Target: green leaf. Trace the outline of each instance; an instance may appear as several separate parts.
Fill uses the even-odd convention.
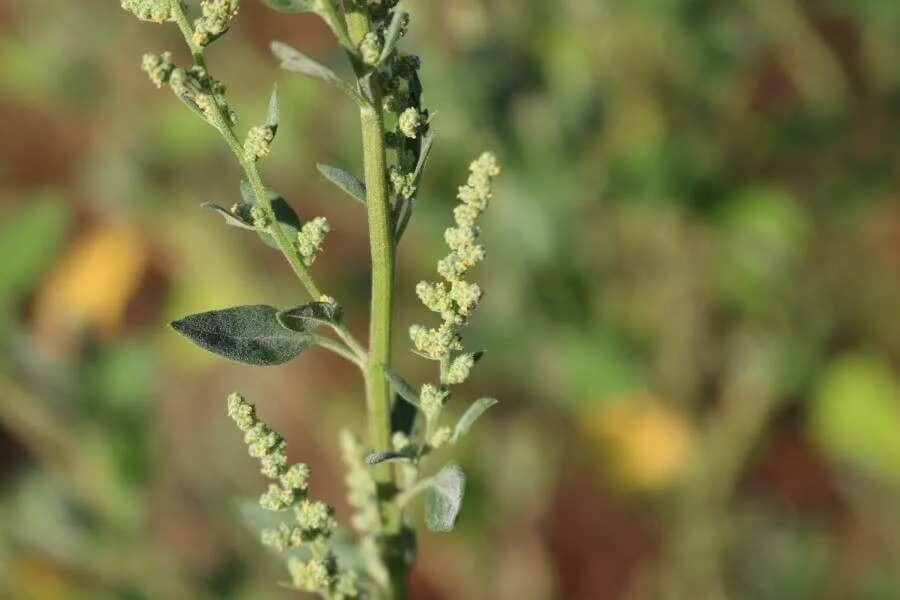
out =
[[[420,180],[423,170],[432,150],[434,141],[434,130],[430,128],[423,138],[421,144],[419,156],[414,172],[414,181],[417,185]]]
[[[447,532],[452,530],[454,526],[459,513],[465,489],[465,474],[457,463],[447,463],[440,472],[431,479],[430,485],[426,493],[425,516],[426,524],[429,530],[435,532]]]
[[[257,230],[250,221],[246,220],[249,216],[246,211],[238,211],[239,205],[235,205],[235,213],[217,204],[207,202],[200,205],[202,208],[214,211],[222,216],[227,224],[234,227],[250,230]]]
[[[311,336],[286,329],[278,321],[276,308],[264,305],[234,307],[191,315],[170,323],[171,327],[198,346],[228,359],[247,364],[269,366],[281,364],[293,358],[312,344]]]
[[[399,452],[391,451],[385,451],[383,452],[373,452],[366,455],[364,460],[367,465],[375,465],[385,461],[408,458],[407,456]]]
[[[312,77],[318,79],[338,88],[349,96],[361,106],[365,105],[365,101],[356,89],[339,77],[329,68],[305,54],[286,44],[276,41],[271,41],[270,47],[274,55],[281,61],[280,68]]]
[[[385,376],[389,381],[393,387],[396,394],[404,400],[417,408],[421,408],[421,403],[419,397],[407,381],[389,367],[384,367]]]
[[[50,198],[46,198],[30,202],[22,208],[12,213],[4,214],[0,232],[0,310],[18,300],[19,296],[35,285],[38,280],[56,257],[62,243],[70,221],[70,210],[66,204]]]
[[[290,241],[296,239],[301,226],[300,218],[288,202],[277,192],[267,189],[266,194],[270,201],[277,222]],[[256,230],[261,240],[267,245],[275,249],[279,249],[272,235],[266,230],[258,228],[252,226],[252,220],[249,215],[250,208],[257,203],[255,196],[248,182],[242,180],[240,185],[243,202],[238,204],[232,212],[235,217],[250,223],[251,227]]]
[[[318,2],[317,0],[262,0],[263,3],[275,10],[281,12],[295,13],[300,12],[312,12],[316,10]]]
[[[321,326],[330,325],[339,323],[342,315],[342,306],[332,302],[317,302],[308,303],[297,307],[277,312],[277,317],[282,326],[294,331],[303,332],[311,330]]]
[[[493,398],[485,397],[474,401],[458,421],[451,439],[452,444],[458,442],[463,436],[467,434],[474,422],[487,410],[499,402]]]
[[[366,204],[366,189],[364,183],[358,178],[339,168],[323,164],[317,164],[317,168],[320,173],[342,190],[361,203]]]
[[[279,107],[277,95],[277,87],[273,87],[273,90],[271,94],[267,114],[266,125],[272,129],[273,135],[276,131],[279,123]]]
[[[393,51],[400,36],[404,19],[406,13],[403,9],[402,2],[398,2],[393,9],[392,19],[387,31],[382,52],[378,59],[377,64],[381,63],[388,58]]]

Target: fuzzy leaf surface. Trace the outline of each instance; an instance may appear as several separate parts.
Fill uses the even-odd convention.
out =
[[[317,164],[317,168],[320,173],[342,190],[361,203],[366,204],[366,189],[364,183],[358,178],[339,168],[323,164]]]
[[[289,240],[295,240],[301,226],[300,218],[289,203],[277,192],[267,189],[266,193],[272,207],[277,222]],[[232,214],[237,218],[249,224],[251,228],[256,230],[261,240],[267,245],[275,249],[279,249],[272,235],[267,231],[253,226],[250,210],[257,202],[249,183],[241,180],[240,188],[243,201],[237,204]]]
[[[309,331],[321,326],[340,323],[342,312],[341,306],[331,302],[316,302],[308,303],[297,307],[277,312],[277,317],[282,326],[294,331],[301,332]]]
[[[284,363],[296,356],[312,344],[311,336],[285,329],[278,321],[276,308],[265,305],[249,305],[210,311],[187,316],[170,323],[171,327],[197,346],[234,361],[252,365],[271,366]]]
[[[413,389],[409,383],[389,367],[384,367],[385,376],[388,379],[397,395],[408,403],[420,409],[421,403],[418,395]]]
[[[476,420],[487,410],[499,402],[493,398],[485,397],[479,399],[472,403],[456,424],[451,440],[452,444],[458,442],[462,437],[466,435]]]
[[[465,490],[465,474],[457,463],[447,463],[432,480],[431,484],[426,492],[425,509],[425,518],[428,529],[434,532],[448,532],[452,530],[458,516]]]

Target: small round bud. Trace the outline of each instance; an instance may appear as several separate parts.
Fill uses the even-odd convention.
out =
[[[361,57],[364,64],[371,66],[376,64],[380,56],[382,48],[379,36],[374,32],[369,32],[364,37],[359,46],[360,57]]]
[[[171,53],[167,52],[160,55],[152,54],[144,54],[142,61],[142,70],[147,73],[149,77],[156,87],[159,88],[168,81],[172,72],[175,67],[172,58]]]
[[[421,124],[421,116],[418,110],[414,107],[409,107],[402,112],[398,118],[398,127],[403,134],[408,138],[414,139],[417,135],[417,131]]]

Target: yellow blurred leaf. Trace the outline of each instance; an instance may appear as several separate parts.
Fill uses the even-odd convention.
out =
[[[684,416],[679,410],[665,405],[652,398],[634,397],[587,407],[579,420],[584,434],[597,445],[612,475],[624,488],[639,491],[655,491],[676,482],[686,470],[690,456],[692,437],[690,427]]]
[[[35,321],[37,331],[54,339],[65,337],[82,327],[88,326],[104,335],[114,334],[121,327],[128,302],[135,294],[148,261],[148,250],[133,230],[110,225],[99,225],[82,234],[67,251],[42,288],[36,302]]]

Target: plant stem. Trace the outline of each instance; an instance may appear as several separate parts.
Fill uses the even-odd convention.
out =
[[[225,109],[216,102],[216,110],[212,116],[211,124],[219,131],[226,143],[241,165],[246,175],[257,202],[263,209],[267,218],[271,224],[269,228],[277,246],[312,299],[319,300],[323,295],[316,284],[297,249],[278,224],[269,198],[261,179],[257,164],[253,161],[245,159],[242,145],[225,113]],[[173,18],[179,28],[197,66],[204,67],[203,49],[195,42],[191,25],[183,8],[178,0],[171,0]],[[330,326],[347,346],[354,358],[341,354],[362,368],[367,358],[367,352],[346,327],[342,324],[334,324]]]
[[[391,446],[390,403],[390,387],[383,369],[391,364],[392,298],[394,282],[394,248],[390,220],[391,206],[388,186],[381,90],[376,79],[364,71],[364,67],[354,61],[360,89],[367,102],[360,109],[363,152],[372,275],[371,292],[369,355],[366,365],[366,390],[370,443],[375,450],[388,450]],[[403,537],[402,509],[396,501],[396,493],[390,462],[374,466],[374,476],[379,486],[379,502],[384,540],[381,550],[382,558],[390,574],[389,588],[386,592],[386,597],[399,600],[406,597],[406,580],[408,568],[406,557],[408,543]],[[367,14],[359,9],[346,12],[349,35],[354,47],[359,44],[371,28]]]

